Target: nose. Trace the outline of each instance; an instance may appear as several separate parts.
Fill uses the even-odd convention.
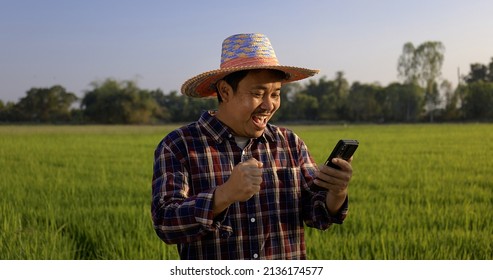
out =
[[[266,94],[263,99],[261,106],[262,109],[270,112],[274,110],[276,106],[276,102],[278,102],[270,95],[268,95]]]

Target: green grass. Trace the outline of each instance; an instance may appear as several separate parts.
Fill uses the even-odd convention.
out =
[[[308,257],[312,259],[493,259],[493,124],[404,125],[290,126],[304,139],[316,160],[321,163],[339,138],[357,138],[361,144],[353,161],[354,175],[350,187],[350,213],[343,226],[335,225],[326,232],[308,229],[306,233]],[[156,143],[175,126],[0,126],[0,259],[177,259],[176,248],[162,243],[152,229],[150,214],[150,200],[153,153]]]

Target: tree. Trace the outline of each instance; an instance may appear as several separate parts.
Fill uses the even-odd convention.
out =
[[[305,88],[305,93],[309,96],[314,97],[317,101],[319,105],[317,110],[312,112],[313,117],[310,119],[317,120],[339,120],[344,113],[345,99],[347,98],[349,90],[349,86],[347,81],[344,77],[343,72],[337,72],[335,80],[329,80],[324,76],[317,81],[311,79]]]
[[[151,123],[155,121],[157,115],[159,115],[159,106],[149,91],[139,89],[134,81],[123,81],[119,82],[112,79],[107,79],[101,83],[96,81],[92,83],[93,89],[86,92],[81,104],[81,108],[84,112],[84,116],[87,121],[91,122],[113,124],[134,124]]]
[[[416,54],[418,69],[418,80],[423,83],[422,86],[425,86],[436,82],[441,75],[441,69],[443,64],[445,47],[441,42],[435,41],[427,41],[419,46],[416,50]]]
[[[5,105],[2,101],[3,106],[0,109],[0,122],[9,122],[24,121],[19,118],[19,117],[17,113],[18,109],[15,103],[11,102],[7,102]]]
[[[373,121],[379,121],[382,117],[382,105],[378,102],[377,97],[378,93],[383,89],[377,85],[373,85],[361,84],[355,81],[352,85],[349,91],[349,95],[347,99],[345,108],[347,109],[345,114],[347,119],[353,121],[362,121],[366,122]]]
[[[415,84],[408,84],[392,83],[383,90],[383,94],[384,100],[382,109],[384,118],[385,121],[396,122],[409,122],[418,120],[422,111],[424,96],[422,88]]]
[[[470,71],[468,75],[464,77],[464,81],[469,84],[474,83],[480,81],[489,82],[493,82],[493,56],[490,61],[489,65],[485,65],[478,63],[476,63],[470,64]]]
[[[488,70],[487,79],[489,82],[493,82],[493,57],[492,57],[488,66]]]
[[[155,101],[159,107],[159,109],[155,111],[155,116],[157,120],[164,122],[169,122],[171,118],[171,114],[169,109],[166,106],[167,101],[167,97],[163,92],[161,89],[157,89],[149,92],[151,96]]]
[[[398,74],[404,81],[404,83],[411,84],[416,83],[425,89],[425,96],[426,104],[430,118],[430,121],[433,121],[434,112],[439,104],[440,101],[437,88],[438,80],[437,80],[441,75],[441,69],[443,64],[445,47],[441,42],[435,41],[428,41],[423,43],[416,48],[409,42],[404,45],[403,50],[398,62]]]
[[[305,95],[314,98],[309,100],[315,100],[318,104],[315,110],[311,111],[309,118],[311,120],[330,120],[337,119],[337,96],[334,90],[334,86],[333,82],[328,80],[324,75],[318,81],[311,79],[303,91]],[[308,100],[303,97],[299,97],[304,101]],[[309,107],[314,107],[310,105]]]
[[[487,66],[479,63],[474,63],[470,65],[470,71],[468,75],[465,78],[466,83],[471,84],[469,83],[474,83],[480,81],[488,81],[488,70]]]
[[[437,84],[435,81],[433,81],[426,85],[425,96],[425,100],[426,112],[428,115],[430,123],[434,121],[435,111],[436,111],[438,106],[440,105],[441,101],[440,95]]]
[[[468,84],[466,88],[463,107],[462,108],[467,119],[482,121],[489,121],[493,120],[493,110],[490,109],[493,108],[493,83],[491,82],[478,81],[473,83]]]
[[[301,91],[301,93],[296,94],[295,101],[296,106],[296,110],[293,110],[294,116],[297,121],[303,120],[312,121],[318,120],[317,112],[319,108],[319,103],[316,98],[305,93]]]
[[[1,99],[0,101],[0,122],[6,121],[8,120],[7,117],[8,114],[7,107]]]
[[[478,63],[470,64],[470,72],[464,78],[465,84],[459,86],[457,92],[460,93],[462,109],[461,111],[466,119],[479,120],[493,120],[493,114],[491,109],[493,106],[493,56],[488,66]]]
[[[71,116],[71,106],[77,99],[76,95],[67,91],[62,86],[56,85],[49,88],[31,88],[27,93],[15,106],[13,114],[15,115],[16,120],[20,121],[41,122],[66,122],[70,120]]]
[[[296,103],[296,95],[302,91],[302,87],[300,83],[295,82],[293,83],[288,83],[283,85],[281,89],[281,103],[280,107],[276,113],[273,117],[272,122],[282,121],[293,121],[297,119],[296,113],[299,109]]]
[[[459,91],[458,89],[460,86],[454,91],[451,82],[445,79],[440,86],[440,91],[443,97],[445,106],[443,110],[443,120],[449,121],[454,120],[459,120],[460,116],[459,103],[460,102],[459,97]]]
[[[405,84],[411,84],[418,83],[418,68],[416,56],[416,49],[412,43],[408,42],[408,43],[404,44],[402,53],[398,61],[398,76],[402,79]]]
[[[334,88],[335,94],[337,97],[337,110],[338,118],[344,118],[345,112],[347,110],[346,105],[346,101],[349,95],[349,82],[345,79],[344,74],[344,72],[340,71],[338,71],[334,80]]]

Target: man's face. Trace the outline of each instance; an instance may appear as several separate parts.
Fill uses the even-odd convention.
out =
[[[228,94],[227,99],[223,98],[223,102],[220,106],[218,113],[218,117],[233,130],[236,136],[252,138],[256,138],[261,136],[267,124],[279,107],[281,99],[280,96],[281,80],[278,74],[272,71],[266,70],[258,70],[256,71],[250,71],[239,83],[236,92],[232,94]]]

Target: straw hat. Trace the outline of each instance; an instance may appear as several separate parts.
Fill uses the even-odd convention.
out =
[[[317,74],[320,71],[297,67],[280,65],[274,51],[269,39],[263,34],[254,33],[252,34],[237,34],[229,37],[224,40],[222,46],[221,60],[220,69],[204,72],[185,81],[181,88],[182,94],[194,97],[211,97],[216,96],[216,90],[215,86],[216,82],[233,72],[250,69],[270,69],[281,70],[287,74],[287,79],[284,83],[300,80]]]

